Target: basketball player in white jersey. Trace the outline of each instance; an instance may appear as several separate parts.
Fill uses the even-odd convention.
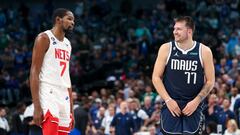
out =
[[[74,16],[72,12],[68,10],[63,8],[59,8],[54,11],[53,16],[53,25],[52,29],[41,33],[36,37],[33,49],[31,70],[30,73],[30,84],[34,107],[34,120],[35,124],[42,127],[43,135],[67,135],[70,131],[73,125],[73,120],[71,116],[72,112],[71,82],[69,72],[69,64],[71,52],[71,45],[69,41],[65,36],[66,33],[74,29]]]

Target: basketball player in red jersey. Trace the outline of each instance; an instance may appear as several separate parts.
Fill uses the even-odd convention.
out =
[[[74,17],[73,13],[69,10],[63,8],[59,8],[54,11],[53,16],[53,26],[51,30],[48,30],[41,33],[36,37],[33,49],[31,70],[30,73],[30,84],[34,107],[34,120],[35,124],[42,127],[43,135],[67,135],[70,131],[73,125],[73,120],[71,116],[73,112],[72,110],[71,83],[69,71],[69,64],[71,52],[71,45],[69,41],[65,36],[66,33],[73,30],[74,26]]]

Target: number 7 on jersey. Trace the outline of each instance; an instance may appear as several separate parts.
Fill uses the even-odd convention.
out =
[[[66,62],[62,61],[60,61],[60,66],[64,66],[62,68],[61,75],[60,73],[61,77],[62,77],[66,69]]]

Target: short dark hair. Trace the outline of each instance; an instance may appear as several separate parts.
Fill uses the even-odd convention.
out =
[[[186,22],[186,26],[191,29],[192,29],[192,30],[194,34],[195,28],[195,24],[192,18],[193,17],[187,16],[182,16],[178,17],[174,19],[175,23],[178,22],[186,21],[184,22]]]
[[[67,12],[71,11],[70,10],[63,8],[58,8],[54,10],[52,17],[53,24],[55,24],[56,18],[57,17],[63,18],[67,13]]]

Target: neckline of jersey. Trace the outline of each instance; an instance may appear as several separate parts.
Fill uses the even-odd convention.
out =
[[[181,49],[176,41],[175,40],[175,44],[176,48],[182,52],[182,54],[186,54],[190,51],[194,49],[196,45],[196,41],[194,41],[193,46],[190,48],[186,50]]]
[[[56,37],[53,33],[52,30],[49,30],[53,37],[59,42],[64,43],[65,39],[65,36],[63,40],[64,41],[61,41],[57,38]]]

